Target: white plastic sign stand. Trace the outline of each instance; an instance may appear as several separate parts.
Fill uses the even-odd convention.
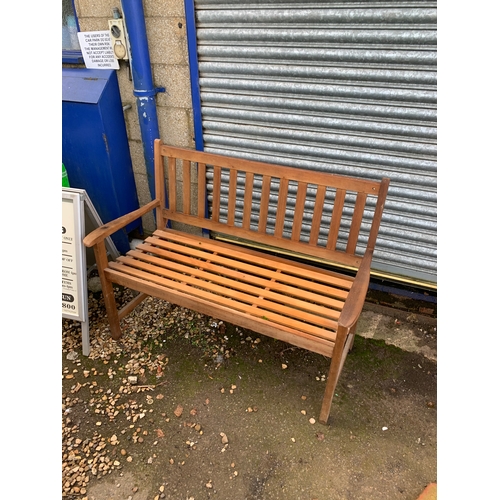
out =
[[[83,247],[84,229],[84,198],[80,192],[71,192],[63,188],[62,195],[62,317],[80,321],[82,329],[82,347],[83,355],[88,356],[90,351],[88,312],[87,277],[86,270],[86,255]]]
[[[88,312],[87,269],[87,250],[84,246],[83,239],[89,232],[103,224],[93,204],[85,190],[72,188],[62,188],[62,317],[80,321],[82,325],[82,347],[83,355],[88,356],[90,351]],[[109,236],[105,241],[107,252],[115,260],[120,254]],[[86,232],[86,222],[89,227]]]

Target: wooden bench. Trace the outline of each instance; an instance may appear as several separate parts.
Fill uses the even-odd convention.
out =
[[[386,177],[379,182],[246,160],[166,146],[158,139],[155,143],[155,199],[137,210],[98,228],[84,238],[84,245],[94,247],[112,339],[121,338],[120,320],[149,295],[332,358],[319,419],[323,423],[327,423],[335,388],[347,354],[352,346],[356,325],[362,309],[369,283],[372,257],[389,183]],[[104,239],[154,209],[156,214],[157,230],[141,244],[116,260],[108,262]],[[139,295],[118,311],[116,306],[112,282],[138,291]],[[355,277],[318,266],[321,261],[340,264],[344,268],[357,270]],[[171,229],[172,221],[197,228],[198,234]],[[317,261],[313,263],[295,259],[297,255]],[[205,237],[199,229],[212,233],[216,238]],[[257,249],[237,243],[241,241],[261,247]],[[276,251],[272,253],[262,251],[263,246]],[[168,207],[166,203],[166,181],[168,181]],[[193,202],[195,189],[198,203]]]

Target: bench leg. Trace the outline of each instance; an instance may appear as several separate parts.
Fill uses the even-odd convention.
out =
[[[120,322],[113,289],[112,283],[106,279],[104,271],[108,264],[106,248],[104,242],[100,242],[94,246],[94,251],[96,259],[96,262],[100,278],[103,296],[112,338],[116,340],[120,338],[122,334],[120,326]]]
[[[356,332],[357,322],[356,322],[352,328],[350,330],[350,334],[348,338],[348,342],[349,348],[348,347],[349,352],[352,350],[354,342],[355,332]]]
[[[351,342],[351,338],[349,338],[347,329],[340,327],[337,333],[337,338],[332,357],[325,390],[322,406],[319,419],[320,423],[327,424],[329,416],[334,393],[348,350],[349,350]]]

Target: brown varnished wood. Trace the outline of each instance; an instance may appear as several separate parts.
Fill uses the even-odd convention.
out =
[[[374,249],[380,225],[382,219],[382,215],[388,191],[390,181],[387,177],[382,179],[374,215],[371,226],[370,233],[367,245],[367,250],[372,250]]]
[[[108,268],[147,281],[161,285],[170,290],[176,290],[196,298],[200,298],[210,301],[215,304],[220,304],[251,316],[267,320],[278,325],[283,325],[310,335],[333,340],[335,333],[336,322],[331,321],[331,331],[323,329],[286,314],[287,309],[278,305],[261,302],[250,302],[248,295],[231,290],[208,283],[205,284],[206,289],[202,289],[192,286],[195,282],[190,276],[184,275],[182,282],[155,273],[152,267],[144,266],[140,269],[117,262],[110,262]],[[229,294],[229,297],[221,294]]]
[[[340,327],[331,358],[330,366],[328,375],[321,409],[319,419],[320,423],[327,424],[332,402],[334,392],[349,349],[349,344],[347,343],[348,331],[345,327]]]
[[[264,175],[262,179],[261,199],[260,206],[259,217],[258,232],[262,234],[266,234],[266,229],[267,223],[269,202],[270,190],[270,185],[271,177],[268,175]]]
[[[274,238],[278,240],[282,239],[283,230],[285,217],[286,213],[286,207],[288,196],[288,190],[289,180],[285,178],[280,179],[280,184],[278,196],[278,201],[276,219],[274,233]]]
[[[189,274],[192,285],[204,288],[210,289],[212,284],[224,286],[230,295],[232,290],[241,291],[248,295],[248,301],[253,303],[256,299],[267,299],[276,303],[293,307],[293,311],[287,311],[288,315],[295,316],[302,320],[316,322],[316,315],[320,317],[317,324],[328,327],[332,325],[331,319],[337,320],[343,306],[343,302],[326,297],[314,292],[315,283],[303,280],[303,286],[300,294],[288,287],[296,297],[281,293],[278,286],[275,291],[276,278],[265,280],[247,275],[233,269],[226,269],[222,266],[217,266],[209,262],[205,265],[201,264],[197,265],[186,256],[179,256],[178,262],[174,261],[175,255],[171,259],[167,259],[160,253],[153,255],[136,250],[128,253],[126,257],[119,257],[119,262],[163,275],[171,275],[180,281],[184,279],[182,275]],[[312,302],[304,299],[305,293],[318,301]],[[321,306],[317,303],[325,304],[330,307]],[[333,302],[338,310],[331,306]],[[164,272],[171,269],[172,273]],[[328,321],[322,321],[324,317]],[[149,265],[143,267],[144,263]]]
[[[198,166],[198,194],[197,192],[198,198],[198,218],[205,218],[206,196],[206,165],[203,163],[199,163]]]
[[[351,289],[349,293],[341,315],[339,321],[345,328],[352,328],[356,323],[361,313],[368,288],[370,279],[370,270],[373,253],[373,250],[368,250],[365,254],[361,265],[357,273]]]
[[[83,240],[84,245],[88,247],[92,247],[114,233],[158,207],[160,203],[158,199],[156,199],[134,211],[124,215],[112,221],[97,228],[87,235]]]
[[[176,159],[173,157],[168,157],[168,186],[169,206],[172,211],[177,211],[177,205],[176,182]]]
[[[356,199],[353,216],[352,217],[350,230],[346,248],[346,252],[350,254],[354,254],[355,252],[362,220],[364,208],[366,203],[366,193],[358,193]]]
[[[209,219],[200,219],[194,216],[189,216],[175,212],[165,210],[165,215],[168,219],[201,228],[208,229],[215,232],[241,238],[250,241],[257,241],[262,244],[284,249],[294,253],[307,255],[317,257],[329,261],[357,268],[361,262],[361,256],[351,255],[341,251],[331,250],[318,246],[313,246],[301,241],[295,242],[288,239],[269,234],[264,234],[249,230],[240,227],[230,226],[221,222],[215,222]]]
[[[237,171],[231,168],[230,173],[229,185],[228,208],[228,212],[227,223],[230,227],[234,225],[235,217],[236,201],[237,179]]]
[[[320,230],[321,220],[323,212],[326,189],[325,186],[320,185],[317,188],[314,211],[311,226],[311,230],[309,240],[309,245],[313,246],[317,245]]]
[[[212,219],[215,223],[219,222],[220,202],[221,174],[221,169],[219,166],[215,165],[213,169],[213,191],[212,214]]]
[[[183,180],[182,184],[183,188],[183,211],[186,215],[191,213],[191,165],[189,161],[183,159],[182,163],[183,175]]]
[[[112,282],[106,278],[105,271],[108,265],[107,252],[104,241],[100,240],[94,247],[94,251],[98,270],[101,280],[101,284],[102,294],[106,309],[108,321],[110,326],[110,331],[112,338],[116,340],[121,337],[120,319],[115,299]]]
[[[278,267],[274,270],[267,268],[258,268],[253,264],[249,264],[241,260],[237,260],[225,257],[209,252],[200,252],[193,248],[171,244],[172,250],[168,250],[147,244],[136,247],[142,251],[142,258],[147,260],[155,256],[159,256],[164,265],[168,267],[168,262],[178,262],[201,270],[205,270],[243,282],[250,283],[264,288],[268,287],[274,291],[292,297],[297,296],[316,304],[321,304],[332,308],[331,313],[335,317],[335,310],[341,310],[349,291],[333,286],[323,285],[315,280],[313,285],[308,281],[281,271]],[[140,258],[135,253],[133,257]]]
[[[306,199],[307,183],[301,182],[298,186],[296,198],[296,202],[294,215],[292,229],[291,240],[298,243],[302,228],[302,224],[305,202]]]
[[[216,258],[223,255],[235,256],[235,254],[239,255],[239,258],[251,265],[254,264],[274,270],[275,268],[280,270],[300,277],[307,273],[307,277],[326,284],[329,286],[333,285],[340,288],[350,289],[354,280],[352,277],[328,270],[323,270],[311,265],[298,262],[293,262],[287,259],[272,255],[264,254],[262,252],[246,248],[242,249],[234,245],[220,241],[216,241],[193,235],[188,235],[176,230],[165,230],[161,231],[157,231],[150,237],[145,240],[155,245],[162,245],[163,240],[173,240],[186,246],[200,249],[204,249],[214,253]]]
[[[123,274],[107,268],[105,272],[107,277],[115,283],[148,294],[189,309],[195,310],[208,316],[231,322],[235,325],[281,340],[316,353],[331,357],[334,343],[331,341],[311,336],[283,325],[276,325],[265,319],[244,314],[222,305],[191,296],[177,291],[173,292],[163,286]]]
[[[323,423],[328,422],[334,391],[347,355],[352,346],[357,323],[362,310],[370,278],[370,268],[388,189],[389,178],[378,182],[258,162],[166,146],[159,139],[155,143],[155,199],[143,207],[95,230],[84,239],[86,246],[94,246],[112,338],[121,337],[120,320],[149,295],[154,296],[329,357],[331,362],[319,419]],[[354,277],[225,242],[165,228],[167,219],[303,255],[325,259],[359,269]],[[151,210],[156,210],[158,229],[141,244],[114,262],[108,262],[104,239]],[[363,218],[368,197],[377,198],[365,255],[356,255],[361,225],[371,223]],[[117,312],[112,283],[136,289],[140,294]],[[328,216],[326,201],[334,190],[335,194],[326,247],[319,245],[321,220]],[[315,197],[309,240],[301,241],[304,208],[309,197]],[[279,185],[274,234],[267,231],[271,188],[271,183]],[[213,172],[212,217],[207,218],[206,193],[207,164]],[[197,207],[191,212],[192,167],[197,166]],[[290,236],[284,233],[286,209],[294,212]],[[221,189],[227,194],[227,222],[221,215]],[[348,234],[345,251],[337,248],[341,231]],[[259,204],[254,188],[255,176],[262,179]],[[168,209],[166,205],[164,157],[168,176]],[[259,216],[258,225],[252,224],[252,203]]]
[[[340,227],[344,204],[345,199],[346,191],[342,189],[337,189],[336,192],[330,226],[329,236],[328,238],[326,247],[330,250],[335,250],[338,238],[338,235]]]
[[[167,221],[164,216],[163,209],[166,205],[164,166],[164,158],[161,154],[161,141],[156,138],[154,145],[154,158],[155,180],[155,195],[159,202],[158,206],[156,209],[156,214],[157,228],[162,229],[166,227]]]
[[[253,173],[247,173],[245,176],[245,189],[244,198],[243,227],[246,231],[250,229],[252,205],[253,185],[254,175]]]
[[[120,320],[127,316],[130,312],[132,312],[135,308],[136,307],[148,297],[148,295],[143,293],[139,293],[137,296],[132,299],[127,303],[118,311],[118,315]]]
[[[380,187],[380,182],[322,172],[314,171],[282,166],[269,163],[252,161],[233,157],[162,145],[161,150],[162,154],[167,157],[171,156],[179,158],[183,158],[196,163],[205,163],[208,165],[217,165],[224,168],[235,169],[256,174],[265,175],[271,175],[276,178],[286,178],[291,181],[303,182],[323,185],[328,186],[337,186],[343,189],[347,189],[358,192],[365,192],[368,194],[377,195]]]

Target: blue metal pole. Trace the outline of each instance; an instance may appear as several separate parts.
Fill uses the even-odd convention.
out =
[[[203,126],[202,124],[201,103],[201,96],[199,82],[199,75],[197,49],[196,22],[196,17],[194,0],[184,0],[186,21],[186,25],[188,49],[192,101],[194,124],[195,146],[196,150],[204,152]],[[205,189],[205,217],[208,218],[209,212],[207,194]],[[203,228],[202,231],[204,235],[209,237],[210,233],[207,229]]]
[[[199,82],[199,76],[197,50],[196,26],[195,15],[195,9],[194,0],[184,0],[185,7],[186,25],[189,61],[191,89],[194,123],[195,144],[196,150],[204,151],[203,133],[201,109],[201,100]]]
[[[154,173],[154,140],[160,137],[159,131],[155,97],[158,92],[164,92],[166,88],[154,86],[147,38],[144,11],[142,0],[121,0],[122,11],[127,31],[130,48],[130,61],[134,88],[133,93],[136,98],[138,114],[149,188],[152,198],[155,198]]]

